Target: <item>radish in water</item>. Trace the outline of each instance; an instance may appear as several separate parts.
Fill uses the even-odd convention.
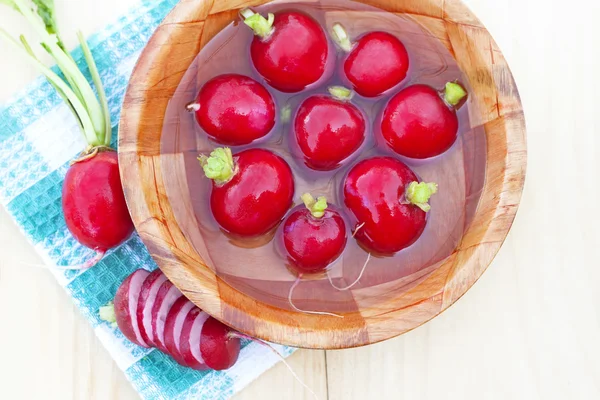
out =
[[[308,15],[297,11],[284,11],[268,15],[268,19],[246,8],[241,13],[245,24],[251,28],[256,36],[252,40],[250,53],[253,64],[260,75],[274,88],[283,92],[298,92],[320,80],[326,72],[329,51],[327,37],[318,23]]]
[[[458,127],[458,120],[455,109],[467,95],[463,87],[457,83],[449,82],[442,93],[427,85],[415,85],[405,88],[391,99],[385,109],[382,117],[381,132],[384,139],[390,148],[400,155],[417,159],[423,159],[440,155],[450,148],[457,139]]]
[[[376,97],[391,89],[401,83],[407,77],[409,66],[409,58],[407,50],[401,41],[395,36],[385,32],[371,32],[359,38],[355,44],[351,42],[345,29],[339,24],[335,24],[332,31],[334,39],[342,49],[348,53],[343,65],[344,74],[356,92],[365,97]]]
[[[384,255],[393,254],[409,246],[419,238],[425,228],[427,220],[425,215],[430,209],[428,202],[431,196],[437,192],[437,184],[420,182],[412,170],[402,162],[390,157],[376,157],[361,161],[350,170],[344,184],[343,190],[345,205],[351,212],[357,222],[354,236],[365,247],[369,250]]]
[[[352,92],[346,88],[334,86],[329,88],[331,96],[317,95],[307,98],[300,106],[294,121],[294,131],[295,139],[305,158],[305,162],[308,167],[317,170],[333,170],[357,151],[365,140],[366,123],[363,115],[357,107],[350,103]]]
[[[307,193],[301,196],[305,206],[292,212],[285,220],[283,226],[283,244],[287,258],[293,269],[297,271],[298,275],[291,287],[288,296],[288,302],[293,309],[302,313],[333,316],[343,318],[342,315],[322,311],[304,310],[297,307],[293,301],[293,292],[305,274],[312,274],[325,271],[342,253],[347,243],[346,226],[344,220],[339,212],[329,207],[325,197],[320,197],[316,199],[311,195]],[[337,290],[343,291],[348,290],[357,284],[363,275],[371,256],[369,253],[360,273],[354,282],[345,287],[335,286],[328,273],[328,278],[332,286]]]
[[[250,237],[265,234],[277,225],[282,219],[291,206],[294,192],[294,181],[291,169],[284,159],[269,151],[260,149],[253,149],[242,151],[234,156],[229,148],[218,148],[211,153],[209,157],[202,155],[199,159],[206,176],[214,181],[210,198],[211,210],[218,224],[226,231],[232,234],[244,237]]]
[[[315,198],[306,192],[302,197],[305,206],[291,213],[286,219],[283,225],[283,234],[284,246],[287,253],[287,257],[293,267],[301,273],[314,273],[322,271],[340,256],[347,242],[345,223],[339,212],[333,209],[329,208],[325,197]]]
[[[219,143],[232,146],[248,144],[267,135],[272,129],[275,124],[275,103],[270,93],[262,84],[246,76],[235,74],[227,74],[218,76],[206,82],[200,91],[195,102],[187,106],[189,110],[195,112],[196,120],[204,131],[213,139]]]
[[[42,46],[52,57],[65,78],[60,77],[40,61],[23,35],[18,42],[5,31],[0,28],[0,36],[24,54],[28,59],[48,80],[72,111],[80,127],[88,146],[85,150],[72,164],[66,175],[63,188],[62,205],[67,227],[76,239],[82,244],[96,251],[96,256],[84,264],[73,269],[89,268],[97,263],[109,249],[113,248],[124,242],[132,233],[134,229],[124,198],[120,178],[116,152],[110,148],[112,131],[109,108],[98,70],[87,43],[79,31],[78,38],[98,96],[65,47],[58,34],[57,24],[55,19],[53,2],[43,0],[31,2],[27,0],[5,0],[0,2],[21,13],[34,29]]]

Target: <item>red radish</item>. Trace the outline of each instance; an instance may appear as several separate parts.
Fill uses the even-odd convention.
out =
[[[180,352],[185,362],[190,368],[198,370],[204,370],[209,369],[201,358],[201,357],[196,358],[192,349],[200,346],[200,337],[202,324],[210,317],[205,313],[196,307],[191,310],[186,317],[183,324],[180,340]],[[195,336],[192,333],[194,326],[196,327]]]
[[[187,366],[180,350],[180,342],[183,325],[187,315],[196,306],[185,297],[180,297],[175,303],[169,312],[165,324],[164,341],[167,353],[171,355],[176,361],[182,365]]]
[[[156,300],[160,287],[167,279],[165,275],[158,269],[148,275],[142,286],[138,301],[136,315],[141,334],[145,342],[152,346],[156,346],[155,337],[152,327],[152,309]]]
[[[314,273],[322,271],[330,264],[339,257],[345,247],[347,238],[344,220],[338,212],[329,208],[325,197],[319,197],[317,201],[308,193],[302,196],[305,207],[296,210],[286,218],[283,227],[283,237],[288,259],[294,268],[301,273]]]
[[[455,107],[460,104],[467,94],[463,87],[456,83],[450,82],[446,84],[443,95],[430,86],[422,85],[415,85],[405,88],[390,100],[382,116],[381,129],[383,137],[390,148],[400,155],[412,158],[423,159],[440,155],[450,148],[456,140],[458,131],[458,119],[456,115]]]
[[[224,370],[229,368],[234,365],[238,358],[241,346],[240,341],[240,337],[228,327],[217,320],[211,317],[204,324],[201,332],[200,351],[204,361],[208,367],[214,370]]]
[[[320,170],[331,170],[337,168],[341,162],[348,158],[357,151],[365,140],[366,121],[363,115],[359,109],[348,101],[352,98],[352,91],[342,87],[330,87],[329,91],[333,97],[317,95],[307,98],[300,106],[294,121],[294,130],[295,138],[305,158],[306,165],[313,169]]]
[[[190,332],[190,350],[193,356],[197,361],[197,362],[202,364],[206,364],[204,359],[200,350],[200,344],[202,341],[202,332],[205,322],[211,317],[207,314],[203,310],[196,318],[193,323]]]
[[[157,296],[151,311],[151,329],[154,334],[154,340],[157,347],[166,352],[166,348],[164,340],[164,335],[166,318],[173,305],[179,298],[183,297],[182,293],[169,281],[167,279],[161,286],[158,291]]]
[[[117,153],[113,151],[104,151],[86,159],[74,163],[67,172],[63,186],[62,201],[62,206],[67,227],[76,239],[82,244],[102,254],[124,242],[133,233],[134,227],[124,197],[119,171]]]
[[[268,19],[245,8],[241,13],[244,19],[244,23],[254,31],[255,36],[251,44],[251,59],[256,69],[272,87],[283,92],[299,92],[322,78],[326,70],[329,51],[327,37],[318,23],[309,16],[297,11],[283,11],[276,14],[268,14]]]
[[[195,112],[196,118],[201,128],[213,139],[219,143],[232,146],[248,144],[268,134],[275,125],[275,104],[271,95],[263,85],[251,78],[236,74],[219,75],[205,83],[198,95],[195,103],[189,105],[188,109]]]
[[[125,337],[134,343],[146,348],[150,347],[141,335],[136,315],[138,300],[142,285],[149,273],[142,269],[138,269],[127,278],[123,282],[118,289],[114,299],[114,311],[116,322],[119,328]]]
[[[269,151],[260,149],[252,149],[243,151],[233,156],[229,148],[218,148],[211,153],[210,157],[202,156],[199,159],[207,177],[214,180],[210,200],[211,210],[218,224],[225,230],[232,234],[247,237],[262,235],[270,230],[280,222],[291,205],[294,192],[294,179],[289,165],[279,156]]]
[[[73,162],[65,177],[62,194],[62,204],[67,228],[80,243],[97,252],[96,256],[81,266],[74,266],[68,269],[79,269],[90,268],[103,258],[106,251],[121,244],[132,234],[134,227],[126,206],[119,174],[117,155],[111,148],[112,127],[109,106],[98,69],[86,40],[80,32],[78,36],[86,66],[93,83],[88,82],[88,77],[82,72],[83,68],[69,54],[59,34],[52,6],[44,5],[40,1],[35,8],[23,1],[0,1],[26,16],[26,20],[35,28],[36,42],[40,43],[51,56],[63,73],[61,77],[41,62],[23,35],[17,41],[4,31],[0,31],[0,38],[4,38],[27,58],[47,79],[72,112],[88,145],[81,156]]]
[[[419,183],[418,179],[412,170],[403,163],[391,157],[376,157],[359,162],[351,169],[344,184],[344,202],[356,219],[357,225],[355,232],[356,239],[368,249],[381,254],[392,254],[409,246],[419,238],[426,226],[426,214],[430,209],[428,202],[431,196],[437,192],[437,185],[433,183]]]
[[[348,55],[344,62],[343,68],[346,77],[351,83],[355,91],[365,97],[376,97],[391,89],[401,83],[407,77],[409,66],[409,58],[407,50],[401,41],[395,36],[385,32],[370,32],[358,39],[355,44],[351,43],[346,31],[340,24],[334,24],[333,29],[333,38]]]
[[[184,366],[199,370],[205,370],[211,368],[215,370],[223,370],[232,367],[237,360],[241,349],[240,339],[253,340],[274,352],[284,363],[296,379],[314,395],[311,389],[299,378],[281,355],[267,343],[234,331],[208,315],[179,294],[177,300],[170,306],[166,317],[164,329],[164,346],[159,346],[159,349],[169,354],[179,363]],[[115,298],[115,302],[100,308],[100,316],[103,320],[113,323],[120,321],[119,327],[123,327],[132,341],[136,337],[131,322],[136,320],[133,316],[133,309],[125,303],[131,303],[132,293],[143,293],[142,281],[146,282],[148,277],[154,279],[152,286],[156,285],[160,275],[156,272],[150,274],[143,270],[137,270],[124,281],[119,289]],[[163,298],[155,300],[153,310],[167,308],[166,304],[175,296],[174,287],[167,281],[160,286],[159,295]],[[156,326],[157,336],[161,335],[159,326]],[[140,301],[136,296],[134,303]]]

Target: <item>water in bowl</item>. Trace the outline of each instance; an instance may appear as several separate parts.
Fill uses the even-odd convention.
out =
[[[390,151],[378,140],[378,119],[391,96],[408,85],[422,83],[441,89],[449,81],[467,82],[446,45],[411,16],[391,13],[359,3],[341,0],[322,0],[301,2],[275,2],[253,9],[263,14],[286,9],[299,10],[312,16],[329,33],[334,23],[342,23],[352,39],[374,30],[386,31],[397,36],[407,46],[411,63],[409,75],[401,85],[377,99],[368,99],[357,96],[352,101],[366,114],[368,121],[367,139],[358,154],[336,171],[318,172],[308,169],[290,141],[290,123],[279,120],[269,136],[249,145],[232,148],[235,153],[248,148],[260,147],[271,150],[283,157],[292,168],[295,178],[295,203],[299,205],[302,192],[327,196],[330,203],[345,211],[341,191],[345,176],[352,165],[363,159],[378,155],[389,155],[399,158],[411,167],[423,181],[439,183],[439,193],[432,198],[427,227],[417,243],[391,257],[372,257],[362,278],[350,291],[335,290],[331,283],[341,288],[356,280],[369,254],[352,239],[351,220],[347,220],[348,244],[341,257],[323,274],[304,277],[294,292],[293,303],[302,309],[331,312],[347,312],[374,305],[390,296],[417,286],[455,250],[474,215],[483,187],[486,163],[486,141],[482,127],[470,124],[470,101],[458,111],[460,130],[458,140],[449,151],[433,159],[419,161],[401,158]],[[217,275],[234,288],[258,300],[280,308],[291,309],[288,299],[289,290],[296,279],[281,251],[281,233],[278,229],[263,237],[250,240],[239,240],[224,233],[213,218],[209,206],[211,183],[204,175],[196,157],[201,153],[207,154],[219,145],[208,138],[185,107],[193,100],[204,83],[214,77],[226,73],[237,73],[249,76],[265,84],[275,98],[279,111],[289,107],[293,115],[302,100],[315,93],[325,93],[329,85],[348,85],[342,77],[341,68],[344,53],[330,42],[331,68],[324,79],[302,93],[286,94],[270,88],[252,67],[248,50],[253,34],[239,19],[226,27],[204,46],[184,76],[167,109],[161,142],[161,157],[175,157],[177,162],[164,164],[175,165],[162,171],[170,203],[173,207],[177,222],[196,252]]]

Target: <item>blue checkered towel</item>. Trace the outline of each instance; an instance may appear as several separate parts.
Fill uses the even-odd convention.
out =
[[[69,163],[85,146],[76,122],[59,97],[46,81],[40,77],[6,105],[0,107],[0,201],[48,265],[77,265],[93,256],[92,252],[76,242],[68,232],[61,210],[61,187]],[[137,268],[155,269],[156,266],[139,238],[135,236],[107,255],[97,266],[85,272],[71,271],[54,271],[57,280],[64,287],[88,320],[104,345],[139,393],[144,399],[225,399],[230,397],[276,363],[278,359],[272,352],[255,343],[245,343],[237,364],[228,371],[197,372],[180,366],[159,351],[144,349],[130,343],[119,331],[99,319],[98,309],[113,298],[121,281]],[[131,72],[142,49],[159,23],[174,6],[178,0],[145,1],[120,19],[89,39],[108,96],[115,139],[122,101]],[[80,67],[84,65],[81,49],[72,52]],[[282,355],[290,355],[293,349],[275,346]]]

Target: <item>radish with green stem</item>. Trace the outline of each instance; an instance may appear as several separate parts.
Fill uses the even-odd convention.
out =
[[[390,255],[400,251],[414,243],[422,235],[427,223],[427,214],[430,210],[429,200],[438,190],[437,184],[429,182],[420,182],[416,175],[407,165],[392,157],[374,157],[359,162],[348,172],[343,188],[344,202],[356,221],[356,225],[354,237],[364,248],[381,255]]]
[[[409,68],[409,55],[404,45],[397,37],[386,32],[377,31],[368,33],[359,38],[356,42],[352,43],[345,29],[337,22],[332,29],[332,37],[339,47],[348,54],[343,64],[343,70],[346,77],[350,82],[356,92],[365,97],[376,97],[400,84],[407,76]]]
[[[334,170],[359,150],[365,139],[366,133],[366,123],[365,118],[360,110],[350,102],[353,95],[352,91],[340,86],[333,86],[328,89],[330,96],[322,95],[314,95],[304,100],[300,106],[294,121],[293,132],[294,137],[305,159],[305,163],[309,168],[317,170]]]
[[[229,148],[217,148],[208,155],[200,155],[199,160],[206,176],[213,181],[210,199],[210,207],[216,221],[228,233],[241,237],[255,237],[265,234],[275,227],[283,218],[291,206],[294,190],[294,178],[290,167],[284,159],[272,152],[262,149],[248,149],[234,155]]]
[[[381,133],[387,145],[398,154],[407,157],[417,159],[424,159],[437,156],[445,152],[454,144],[457,139],[459,123],[456,111],[464,102],[468,92],[457,82],[447,82],[443,93],[427,85],[419,84],[407,87],[394,96],[388,103],[383,113],[381,124]]]
[[[308,193],[301,195],[304,205],[291,213],[283,223],[283,240],[288,259],[294,269],[301,273],[315,273],[324,271],[330,264],[338,258],[344,249],[347,241],[345,223],[339,212],[329,206],[325,197],[320,197],[316,199]]]
[[[326,35],[320,25],[310,16],[298,11],[282,11],[275,14],[268,14],[267,18],[248,9],[243,9],[240,14],[245,24],[252,29],[255,36],[252,41],[250,51],[252,62],[257,71],[271,86],[280,91],[288,93],[300,92],[309,86],[317,83],[326,75],[330,52]]]
[[[0,0],[0,4],[9,6],[22,15],[33,29],[42,48],[50,54],[65,78],[63,79],[41,62],[25,37],[21,35],[18,41],[0,27],[0,36],[26,57],[48,80],[72,111],[87,143],[87,147],[77,159],[73,160],[65,178],[62,196],[62,206],[67,227],[73,235],[80,243],[96,252],[96,256],[85,263],[71,269],[83,269],[92,267],[100,260],[108,250],[121,244],[133,233],[134,227],[126,205],[121,183],[116,152],[110,148],[112,128],[107,100],[98,70],[89,48],[80,31],[77,35],[98,96],[65,47],[59,35],[54,15],[53,0]]]

